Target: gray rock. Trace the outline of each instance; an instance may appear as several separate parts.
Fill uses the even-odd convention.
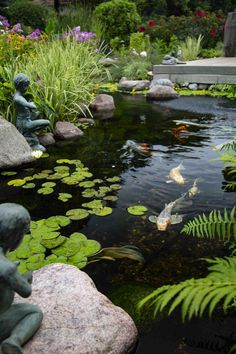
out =
[[[188,87],[189,83],[187,82],[182,82],[178,84],[180,85],[179,86],[182,88]]]
[[[89,118],[80,118],[77,120],[81,123],[86,123],[90,125],[94,125],[95,123],[95,121],[93,119]]]
[[[208,84],[199,84],[198,87],[199,90],[207,90],[209,86]]]
[[[155,79],[151,81],[150,88],[151,88],[156,85],[168,86],[173,87],[174,85],[171,80],[167,79]]]
[[[154,85],[147,93],[147,98],[153,100],[167,100],[176,98],[179,96],[177,92],[171,87],[170,86]]]
[[[35,159],[32,155],[32,150],[31,148],[21,133],[17,130],[15,126],[0,116],[0,169],[13,167],[17,166],[34,161]]]
[[[192,83],[188,85],[188,88],[191,90],[198,90],[198,84],[194,83]]]
[[[23,301],[38,305],[42,309],[44,316],[41,327],[35,335],[23,348],[25,354],[119,354],[130,353],[135,347],[137,340],[137,330],[133,321],[127,313],[119,307],[113,305],[109,299],[98,291],[90,277],[84,272],[73,266],[62,264],[52,264],[34,272],[33,277],[33,292],[29,299]],[[22,303],[22,298],[16,297],[16,302],[21,301]]]
[[[179,60],[179,59],[169,55],[165,55],[162,61],[162,64],[165,65],[171,65],[182,64],[186,64],[186,62]]]
[[[53,133],[49,133],[51,132],[47,133],[38,137],[39,139],[40,144],[42,144],[44,146],[53,145],[55,143],[55,139],[54,138]]]
[[[74,139],[81,138],[84,134],[82,130],[81,130],[73,124],[69,122],[59,121],[56,124],[54,132],[54,136],[58,139],[64,140],[67,139]]]
[[[111,95],[103,94],[98,94],[95,98],[95,100],[91,103],[90,108],[95,111],[104,111],[102,112],[109,111],[113,111],[115,108],[114,100],[112,96]]]
[[[127,80],[126,78],[122,78],[119,83],[118,85],[118,89],[122,91],[133,91],[131,90],[140,91],[146,89],[148,89],[150,85],[150,81],[148,80]]]

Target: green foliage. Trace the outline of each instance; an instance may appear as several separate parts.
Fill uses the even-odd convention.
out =
[[[228,215],[226,208],[222,213],[217,210],[211,211],[208,217],[204,214],[196,217],[185,225],[181,231],[183,233],[188,235],[192,234],[193,236],[202,237],[206,237],[211,239],[217,236],[221,240],[228,240],[232,237],[236,241],[236,225],[235,210],[235,206]]]
[[[212,265],[208,268],[210,272],[206,278],[198,279],[190,279],[175,285],[166,285],[159,288],[143,299],[139,304],[140,307],[147,303],[154,308],[154,314],[157,315],[168,307],[168,316],[180,305],[182,306],[182,317],[184,321],[186,318],[190,319],[194,316],[201,316],[208,310],[210,316],[219,303],[223,303],[223,309],[225,310],[233,303],[236,296],[236,257],[227,257],[225,258],[217,258],[206,261]]]
[[[133,2],[135,2],[138,11],[142,16],[149,17],[153,15],[167,15],[167,1],[165,0],[133,0]]]
[[[224,55],[223,49],[219,45],[214,48],[206,49],[201,49],[200,56],[203,58],[208,58],[219,57],[223,57]]]
[[[131,206],[127,208],[128,212],[133,215],[144,215],[145,211],[146,213],[148,209],[144,206],[140,205],[135,205],[137,206]]]
[[[0,82],[0,113],[3,117],[9,121],[14,124],[15,122],[15,111],[13,103],[13,95],[15,91],[15,88],[14,88],[12,83],[4,82]]]
[[[122,76],[126,77],[127,79],[134,80],[142,80],[147,79],[149,78],[148,73],[149,70],[151,70],[152,66],[151,62],[147,61],[147,59],[145,58],[141,58],[133,60],[126,64],[122,71]]]
[[[33,99],[44,117],[50,119],[52,128],[58,119],[63,120],[69,120],[74,118],[81,112],[88,112],[88,107],[93,99],[93,91],[94,83],[100,80],[103,68],[99,62],[100,54],[94,52],[94,45],[87,43],[78,43],[73,40],[67,39],[63,41],[59,40],[55,40],[39,43],[33,52],[23,57],[19,60],[11,62],[1,68],[4,80],[11,84],[16,73],[23,72],[30,78],[31,82],[30,90],[33,96]]]
[[[136,31],[138,25],[141,21],[141,19],[137,12],[136,5],[128,0],[115,0],[111,1],[105,2],[96,7],[94,11],[94,16],[99,22],[103,24],[104,32],[104,37],[109,43],[112,38],[118,37],[126,42],[127,42],[130,34]]]
[[[201,50],[201,44],[203,37],[201,34],[196,38],[188,36],[185,40],[185,41],[179,43],[179,48],[181,51],[182,59],[187,61],[192,60],[196,60]]]
[[[32,2],[27,0],[20,0],[22,1],[18,1],[11,3],[7,11],[9,19],[11,24],[20,23],[33,28],[38,28],[42,30],[46,29],[45,28],[46,22],[46,16],[48,12],[47,7]]]
[[[150,44],[149,36],[148,36],[141,32],[136,32],[138,33],[132,33],[130,36],[129,48],[130,50],[135,49],[137,53],[139,53],[143,51],[145,51],[149,48]]]

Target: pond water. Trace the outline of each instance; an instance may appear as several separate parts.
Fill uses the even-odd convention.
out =
[[[212,147],[232,138],[232,133],[236,127],[235,119],[236,105],[222,99],[198,98],[180,98],[179,105],[176,99],[172,104],[147,102],[143,96],[118,95],[114,96],[117,109],[113,118],[96,121],[96,125],[87,129],[83,138],[79,141],[59,142],[48,149],[49,157],[36,162],[34,173],[53,168],[57,159],[80,159],[93,174],[93,178],[102,179],[120,175],[122,188],[114,193],[119,199],[115,202],[106,202],[113,210],[112,214],[102,217],[92,215],[86,219],[72,223],[69,232],[82,232],[90,239],[99,241],[102,247],[132,245],[139,247],[145,259],[145,265],[128,259],[114,261],[103,261],[89,265],[85,269],[94,280],[99,290],[111,297],[114,302],[128,308],[130,299],[136,292],[145,295],[152,289],[165,284],[174,283],[192,277],[200,277],[206,275],[206,264],[199,258],[228,255],[228,251],[224,244],[216,240],[210,241],[183,236],[180,231],[184,223],[199,213],[207,213],[215,208],[222,210],[224,208],[231,210],[235,204],[235,192],[225,191],[225,170],[222,162],[213,159],[219,157]],[[36,189],[24,189],[7,185],[7,181],[14,178],[23,178],[30,171],[18,171],[17,177],[0,176],[0,202],[16,202],[25,206],[29,211],[33,221],[55,215],[65,215],[67,210],[81,207],[82,203],[92,200],[82,197],[77,187],[67,185],[57,182],[54,193],[44,196],[37,194]],[[147,326],[140,325],[140,342],[137,350],[137,354],[172,353],[195,353],[192,349],[180,349],[185,335],[186,325],[181,326],[178,318],[167,320],[163,319],[161,324],[153,325],[145,318]],[[191,187],[195,178],[199,178],[198,185],[201,193],[194,197],[192,206],[183,210],[185,216],[182,224],[172,225],[164,232],[158,231],[155,224],[149,223],[147,216],[160,211],[164,208],[165,204],[178,198]],[[157,154],[149,157],[125,150],[123,147],[127,139],[153,144]],[[176,127],[174,120],[182,120],[207,125],[203,127],[190,126],[184,139],[178,139],[174,137],[171,130]],[[187,180],[186,184],[166,183],[168,172],[182,161],[185,168],[182,173]],[[149,210],[146,217],[129,215],[127,207],[138,204],[146,206]],[[71,193],[73,198],[65,203],[57,200],[57,192]],[[209,353],[198,349],[196,353]],[[127,298],[127,303],[122,304],[123,298]],[[199,327],[194,327],[190,331],[195,331]]]

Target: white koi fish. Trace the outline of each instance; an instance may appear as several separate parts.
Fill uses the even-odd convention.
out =
[[[200,191],[197,186],[197,183],[198,179],[195,179],[193,184],[191,188],[189,189],[187,193],[188,193],[188,195],[190,198],[200,193]]]
[[[172,209],[178,204],[183,202],[185,197],[187,194],[186,192],[183,196],[170,203],[165,205],[165,207],[158,216],[152,215],[149,217],[149,221],[156,224],[159,231],[164,231],[167,229],[168,225],[181,223],[184,215],[181,215],[177,214],[171,215]]]
[[[183,162],[182,162],[176,167],[171,169],[171,170],[168,176],[166,177],[170,178],[165,182],[168,183],[172,183],[173,181],[177,183],[177,184],[181,184],[181,185],[185,184],[186,180],[181,174],[180,171],[182,169],[184,169],[183,164]]]

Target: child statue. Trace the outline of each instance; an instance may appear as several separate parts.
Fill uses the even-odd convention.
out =
[[[14,85],[16,89],[16,93],[14,95],[13,99],[15,104],[16,110],[16,126],[19,131],[25,138],[28,143],[34,151],[40,150],[41,151],[46,151],[45,147],[39,144],[39,141],[37,136],[34,132],[49,125],[49,120],[43,119],[38,119],[39,114],[36,110],[36,106],[32,101],[28,101],[24,96],[30,83],[29,79],[24,73],[20,73],[15,76],[14,81]]]
[[[13,262],[7,259],[5,255],[7,251],[12,251],[20,244],[25,232],[29,232],[30,220],[30,216],[27,210],[19,204],[9,203],[0,204],[0,346],[3,354],[23,354],[21,346],[37,331],[42,321],[43,315],[41,310],[36,306],[31,304],[17,303],[13,303],[14,296],[15,292],[25,298],[31,296],[32,271],[21,275],[17,269],[18,262]]]

